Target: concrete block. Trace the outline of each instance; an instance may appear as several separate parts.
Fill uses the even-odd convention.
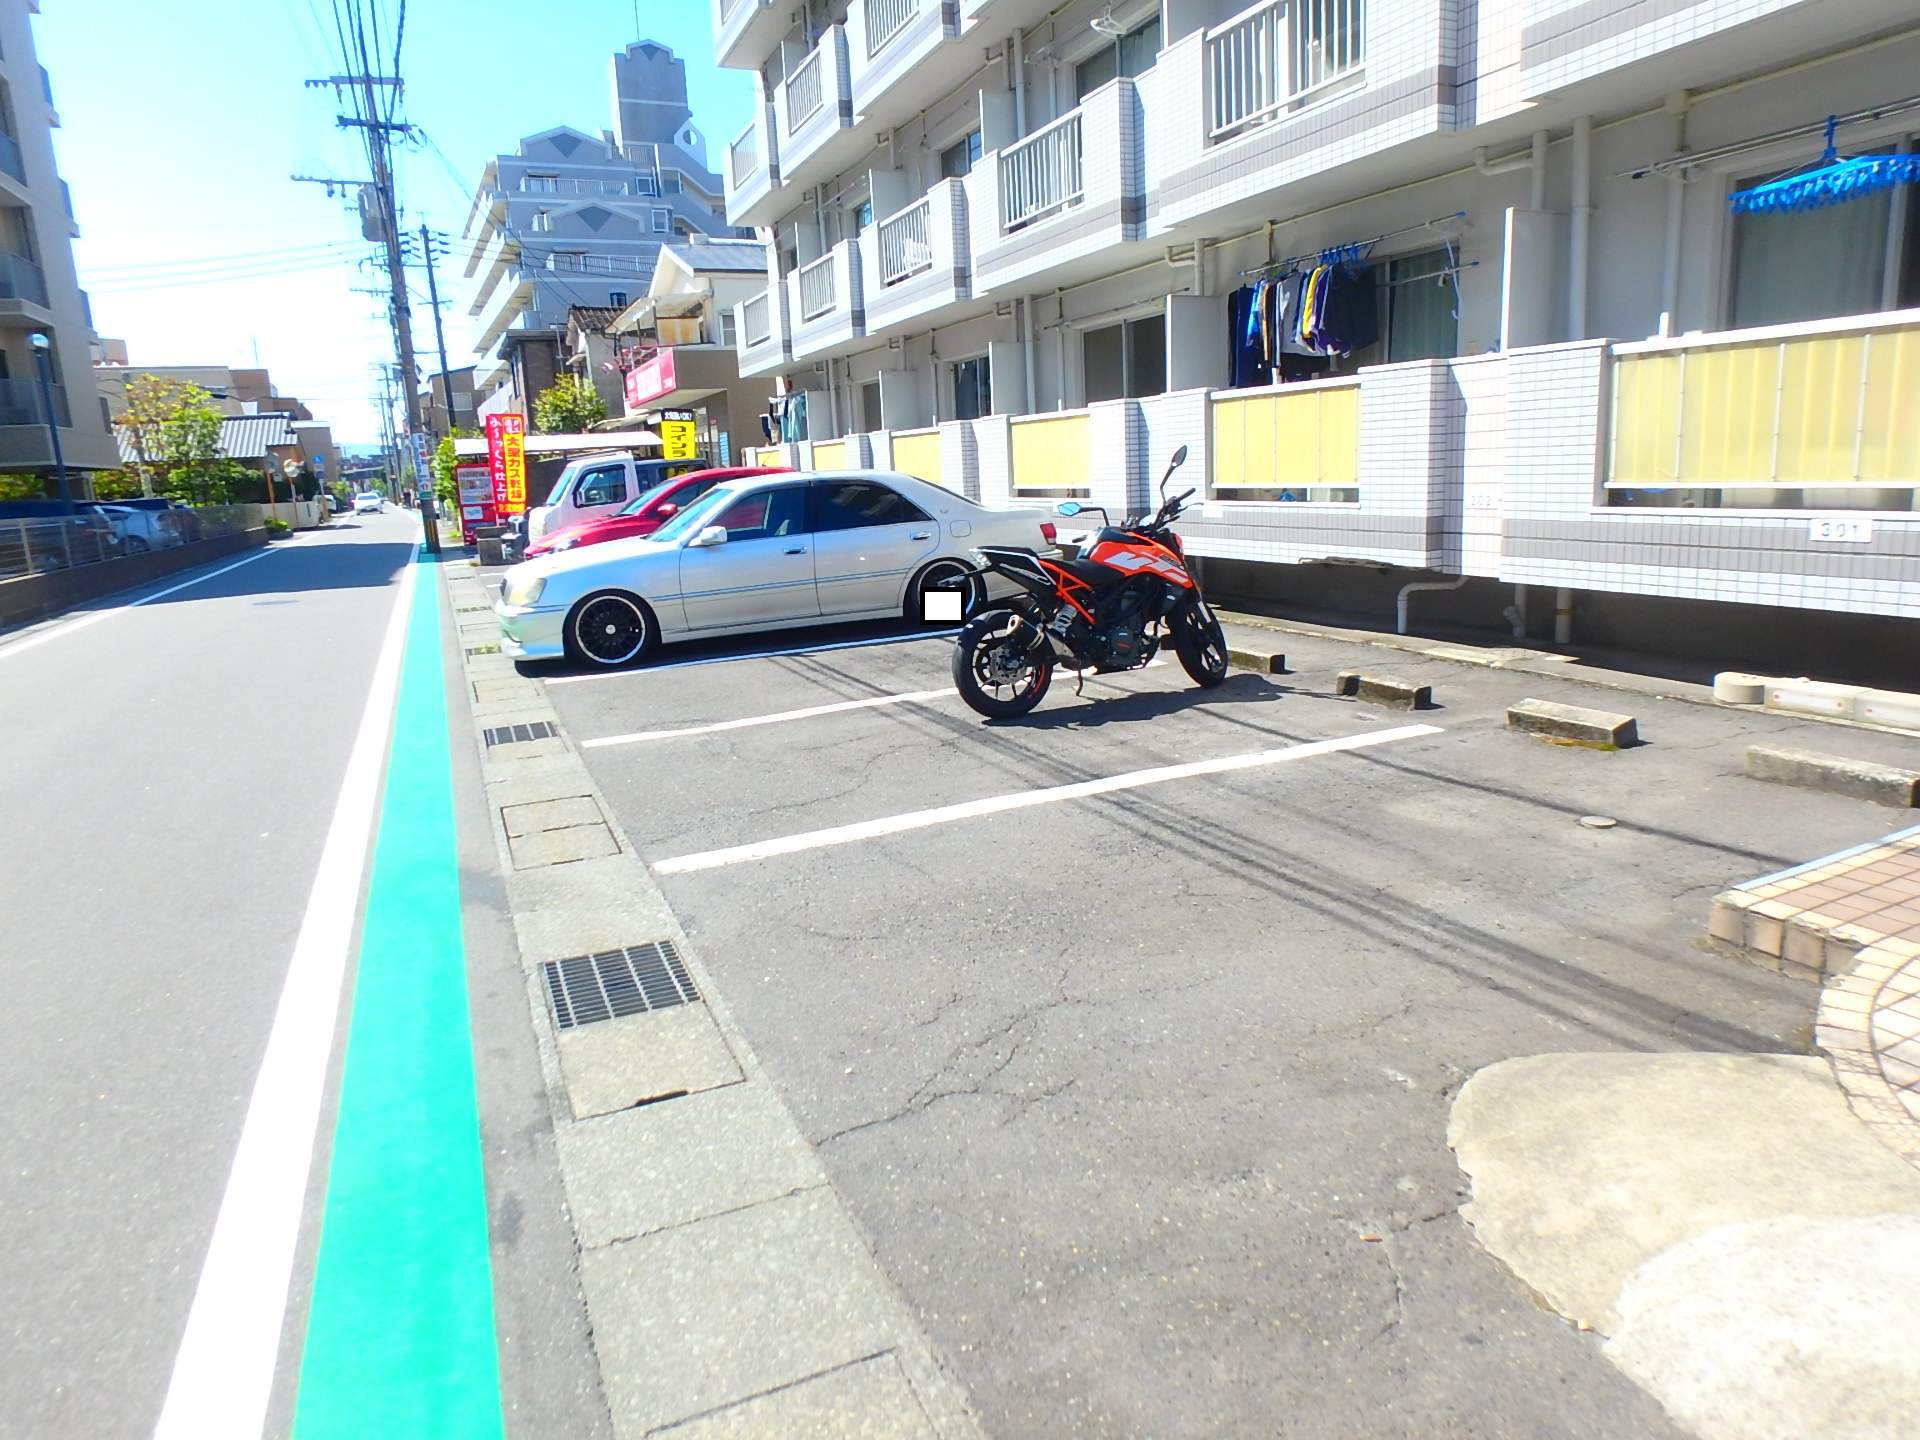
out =
[[[562,1074],[575,1119],[611,1113],[670,1096],[692,1094],[739,1082],[743,1074],[704,1004],[695,1004],[558,1031],[556,1042]]]
[[[1784,924],[1782,940],[1782,953],[1783,967],[1789,963],[1817,974],[1823,973],[1825,964],[1826,929],[1802,918]]]
[[[1718,703],[1742,705],[1760,705],[1764,703],[1768,678],[1739,672],[1721,672],[1714,677],[1713,688],[1713,697]]]
[[[1752,899],[1737,890],[1718,895],[1712,903],[1709,920],[1709,934],[1716,939],[1732,945],[1745,945],[1747,914]]]
[[[1769,745],[1753,745],[1746,750],[1745,773],[1750,778],[1846,796],[1891,806],[1910,808],[1920,802],[1920,771]]]
[[[1601,748],[1627,748],[1639,743],[1635,718],[1629,715],[1528,698],[1506,711],[1506,725],[1511,729],[1548,738]]]
[[[1920,694],[1870,689],[1861,689],[1855,698],[1851,717],[1860,722],[1896,728],[1920,731]]]
[[[1336,690],[1338,694],[1384,705],[1416,709],[1431,708],[1432,703],[1432,686],[1393,677],[1365,674],[1355,671],[1343,671],[1336,678]]]
[[[1847,718],[1859,687],[1800,679],[1770,679],[1765,686],[1764,701],[1767,708],[1785,712],[1829,718]]]
[[[1783,941],[1783,921],[1777,918],[1761,915],[1749,909],[1747,916],[1745,943],[1747,949],[1768,960],[1777,961],[1781,953]],[[1777,964],[1769,964],[1768,968],[1777,968]]]
[[[936,1440],[938,1434],[920,1404],[894,1354],[881,1354],[671,1428],[663,1440],[897,1440]]]
[[[1780,963],[1779,972],[1786,977],[1816,984],[1823,978],[1823,971],[1783,958]]]
[[[1231,665],[1263,674],[1287,674],[1285,655],[1261,650],[1242,647],[1229,647],[1229,661]]]

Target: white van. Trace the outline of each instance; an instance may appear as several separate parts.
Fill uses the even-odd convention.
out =
[[[691,471],[709,468],[709,462],[702,458],[671,460],[652,459],[640,460],[625,452],[604,452],[578,457],[565,466],[543,504],[530,510],[527,517],[527,542],[591,521],[615,514],[622,506],[663,481]]]

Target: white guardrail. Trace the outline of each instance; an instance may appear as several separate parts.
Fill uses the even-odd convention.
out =
[[[823,100],[822,75],[823,68],[820,49],[816,47],[786,80],[785,94],[786,132],[790,135],[822,108]]]
[[[810,321],[831,312],[836,304],[835,256],[830,252],[798,271],[798,288],[801,321]]]
[[[1076,109],[1000,153],[999,170],[1002,229],[1011,231],[1079,200],[1083,195],[1082,132],[1080,110]]]
[[[865,15],[865,24],[868,57],[872,58],[907,25],[918,9],[920,0],[870,0]]]
[[[879,224],[877,232],[880,250],[879,267],[881,285],[890,286],[932,268],[933,263],[929,235],[930,197],[923,197]]]
[[[1206,37],[1209,139],[1218,140],[1303,105],[1324,89],[1345,80],[1363,68],[1365,49],[1365,0],[1265,0],[1210,31]]]
[[[771,337],[771,298],[769,292],[763,291],[742,302],[741,319],[745,342],[749,346],[756,346],[766,343]]]
[[[731,142],[729,149],[729,169],[733,187],[737,190],[743,187],[760,168],[760,160],[757,127],[750,123],[738,138]]]

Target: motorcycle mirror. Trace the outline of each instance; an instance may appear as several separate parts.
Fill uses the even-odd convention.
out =
[[[1186,461],[1188,454],[1188,447],[1182,444],[1174,453],[1159,485],[1159,493],[1164,503],[1166,496],[1166,488],[1175,470],[1181,466]]]
[[[1069,517],[1077,515],[1081,510],[1081,506],[1077,501],[1067,500],[1055,505],[1056,513],[1062,516]]]

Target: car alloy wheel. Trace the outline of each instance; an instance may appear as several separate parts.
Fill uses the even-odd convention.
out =
[[[591,599],[576,615],[573,622],[575,643],[582,655],[600,666],[615,666],[627,663],[639,655],[648,641],[647,617],[637,604],[623,596],[608,594]]]

